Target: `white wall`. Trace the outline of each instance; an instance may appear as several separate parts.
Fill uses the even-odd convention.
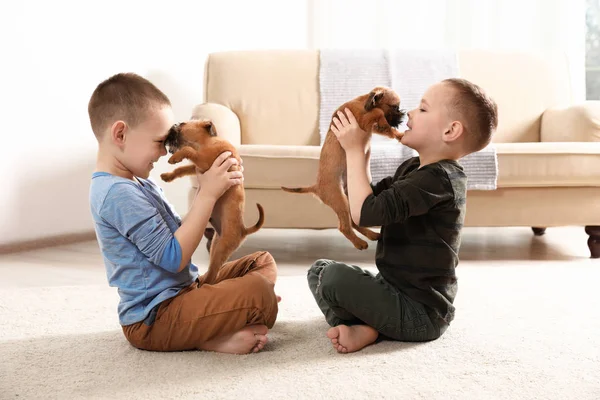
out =
[[[87,102],[97,84],[116,72],[132,71],[147,77],[171,98],[177,120],[189,119],[192,107],[202,101],[204,64],[207,54],[213,51],[276,48],[363,47],[383,46],[434,47],[439,45],[466,46],[498,46],[524,42],[523,33],[505,36],[505,27],[511,24],[514,9],[520,9],[521,21],[534,18],[539,8],[545,10],[544,18],[535,20],[539,26],[529,40],[537,46],[546,42],[569,48],[575,59],[581,59],[584,25],[577,24],[583,9],[583,0],[524,0],[529,7],[516,7],[522,0],[494,1],[496,9],[507,10],[496,30],[486,31],[465,13],[455,11],[468,10],[472,14],[498,16],[474,0],[436,0],[425,6],[411,0],[378,0],[366,9],[363,0],[226,0],[204,1],[162,0],[154,1],[112,0],[68,1],[21,0],[1,2],[0,11],[0,245],[70,233],[90,232],[93,228],[88,202],[89,183],[95,163],[96,143],[90,128],[87,113]],[[171,201],[182,215],[187,209],[186,181],[180,180],[162,186]],[[158,180],[160,173],[171,169],[164,157],[151,174]],[[584,80],[575,74],[577,87]]]
[[[270,0],[240,1],[129,1],[125,0],[67,1],[22,1],[2,2],[0,9],[0,129],[1,135],[0,173],[0,245],[70,233],[88,232],[93,230],[88,201],[90,178],[95,165],[96,143],[90,128],[87,113],[87,102],[96,85],[114,73],[128,71],[139,73],[152,81],[171,98],[177,120],[189,119],[192,107],[202,101],[204,61],[209,52],[225,50],[271,48],[305,48],[307,44],[307,3],[301,0],[287,1]],[[168,197],[181,214],[186,213],[186,194],[181,181],[162,185]],[[164,157],[151,175],[156,178],[170,167]]]
[[[310,45],[316,48],[376,48],[380,47],[427,48],[457,48],[496,49],[526,51],[562,51],[566,53],[570,65],[574,100],[585,101],[585,17],[586,5],[584,0],[429,0],[425,1],[403,0],[372,0],[369,7],[363,7],[364,0],[312,0],[314,4],[311,28]]]

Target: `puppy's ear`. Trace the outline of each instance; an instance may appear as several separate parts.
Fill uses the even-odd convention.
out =
[[[211,121],[207,121],[205,125],[205,128],[211,137],[217,136],[217,133],[213,123]]]
[[[369,111],[376,107],[383,98],[384,94],[384,91],[380,89],[375,89],[369,93],[369,95],[365,103],[364,107],[366,111]]]

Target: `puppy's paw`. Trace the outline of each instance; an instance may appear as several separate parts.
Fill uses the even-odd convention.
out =
[[[393,130],[392,128],[392,138],[393,138],[399,141],[403,138],[404,134],[404,132],[401,132],[394,128]]]
[[[172,172],[168,172],[166,173],[162,173],[160,176],[163,181],[167,182],[171,182],[174,178],[174,174]]]
[[[176,164],[182,161],[183,157],[179,154],[176,153],[171,156],[168,161],[169,164]]]
[[[368,247],[368,245],[366,241],[362,240],[357,238],[357,240],[353,242],[354,246],[359,250],[366,250]]]
[[[381,134],[389,134],[389,126],[382,126],[377,123],[374,123],[372,128],[372,132],[375,132]]]

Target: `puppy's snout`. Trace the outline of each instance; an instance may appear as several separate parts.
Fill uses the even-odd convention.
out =
[[[393,107],[395,108],[391,108],[386,117],[386,119],[390,125],[391,126],[396,128],[400,127],[399,126],[404,120],[406,116],[407,115],[406,110],[401,109],[398,107]]]
[[[400,112],[399,113],[401,122],[404,122],[408,115],[407,111],[403,109],[398,111]]]
[[[170,128],[167,136],[165,140],[165,145],[170,153],[173,154],[176,149],[180,146],[180,126],[179,124],[175,124]]]

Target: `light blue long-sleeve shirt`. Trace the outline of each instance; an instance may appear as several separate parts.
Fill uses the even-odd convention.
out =
[[[163,301],[175,296],[184,288],[192,284],[198,275],[198,268],[191,262],[180,272],[176,272],[180,266],[182,254],[180,245],[173,233],[181,226],[181,219],[166,199],[161,189],[150,179],[137,178],[139,183],[103,172],[97,172],[92,175],[90,190],[90,205],[98,241],[104,261],[109,285],[118,288],[120,299],[118,307],[118,314],[121,325],[128,325],[144,320],[152,324],[154,309]]]

